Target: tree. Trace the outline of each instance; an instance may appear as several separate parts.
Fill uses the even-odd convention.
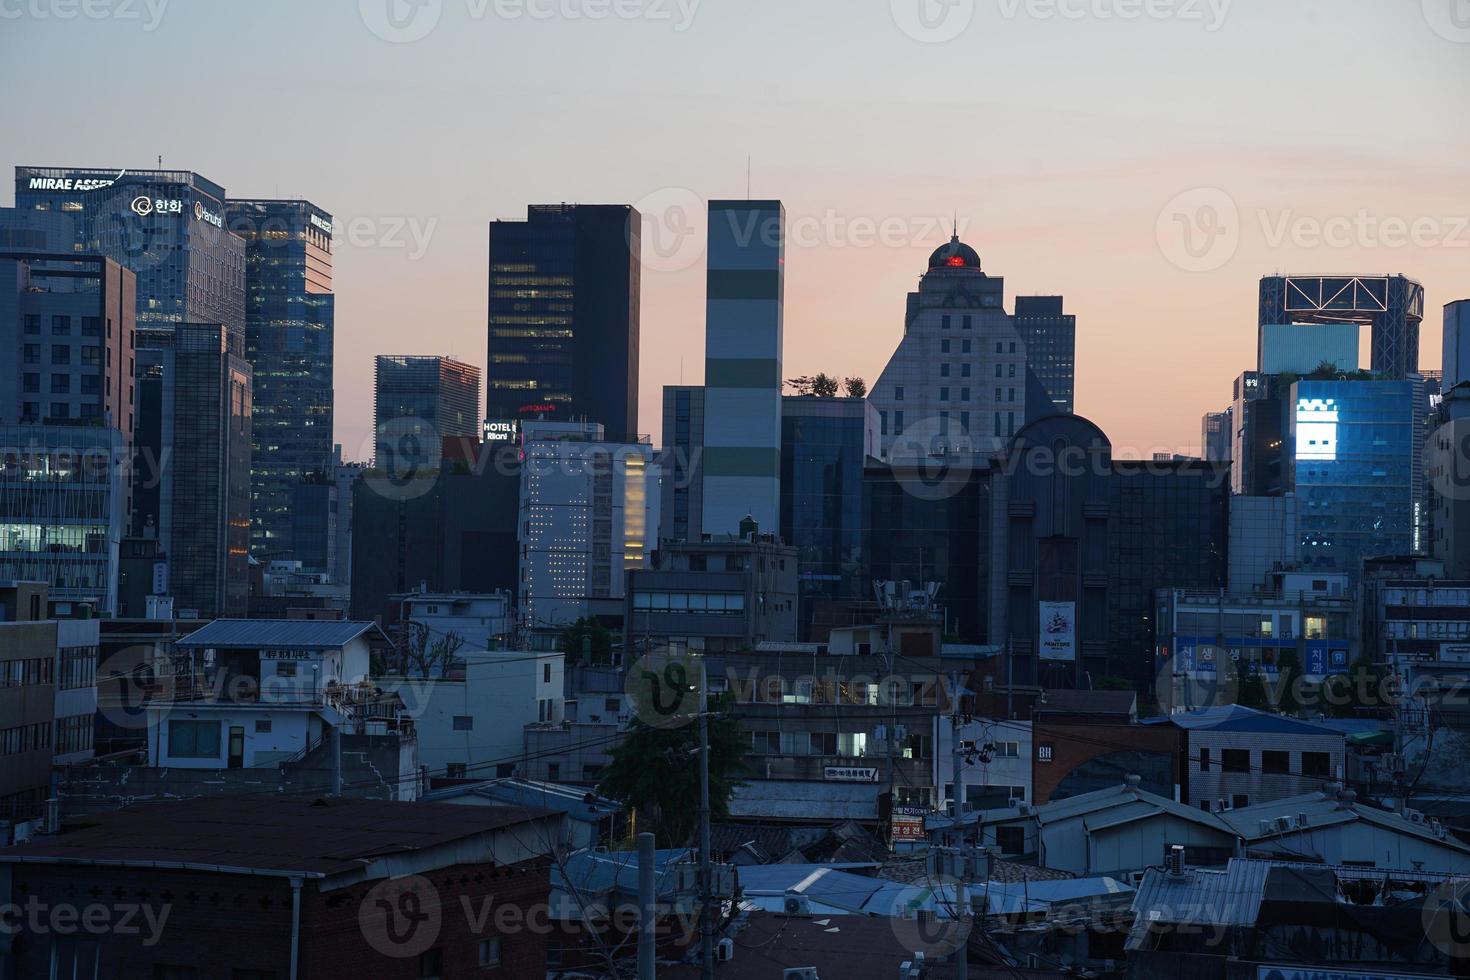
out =
[[[457,659],[457,654],[464,644],[463,638],[454,633],[448,633],[435,637],[426,624],[410,621],[405,626],[404,641],[398,655],[398,666],[403,676],[420,676],[426,678],[445,675]]]
[[[837,378],[822,373],[812,376],[802,376],[786,381],[787,386],[793,389],[798,396],[830,398],[838,394],[840,384]]]
[[[584,618],[565,628],[560,634],[559,649],[564,654],[567,666],[574,666],[582,662],[584,655],[590,655],[587,661],[589,665],[604,666],[613,664],[614,635],[597,620]]]
[[[624,803],[639,814],[639,828],[653,831],[661,847],[682,847],[691,839],[698,828],[700,775],[698,723],[669,728],[651,727],[635,716],[624,741],[611,751],[611,763],[602,771],[597,792]],[[745,759],[751,744],[735,720],[718,715],[709,720],[711,820],[723,820],[729,817],[729,802],[746,769]],[[719,712],[729,706],[728,697],[711,708]]]
[[[847,396],[853,398],[865,398],[868,392],[868,388],[864,379],[860,377],[850,377],[845,379],[844,384]]]

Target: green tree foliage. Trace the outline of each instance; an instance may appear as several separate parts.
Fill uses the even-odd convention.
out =
[[[560,635],[559,647],[566,659],[566,666],[575,666],[588,657],[588,664],[594,666],[607,666],[613,663],[614,638],[612,633],[597,620],[584,618],[565,628]]]
[[[597,791],[632,808],[638,813],[638,829],[654,832],[660,848],[686,846],[698,829],[700,772],[698,752],[699,742],[697,722],[674,728],[654,728],[635,718],[623,743],[611,751],[612,761],[602,772]],[[746,769],[745,759],[751,742],[735,720],[717,716],[709,721],[710,761],[710,795],[712,820],[723,820],[729,817],[729,802]]]

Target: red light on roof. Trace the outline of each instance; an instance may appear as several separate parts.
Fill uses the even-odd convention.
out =
[[[964,257],[960,255],[954,255],[947,260],[947,264],[952,267],[963,267],[966,263]]]

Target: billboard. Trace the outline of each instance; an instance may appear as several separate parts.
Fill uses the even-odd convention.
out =
[[[1039,655],[1042,661],[1076,661],[1077,654],[1076,604],[1072,602],[1041,602],[1040,608]]]

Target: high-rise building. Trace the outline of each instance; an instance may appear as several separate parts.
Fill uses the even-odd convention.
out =
[[[1279,276],[1264,277],[1260,284],[1258,370],[1266,374],[1266,328],[1292,324],[1336,325],[1353,324],[1371,326],[1371,370],[1392,379],[1401,379],[1418,371],[1420,330],[1424,314],[1424,287],[1419,283],[1402,275],[1357,277]]]
[[[35,423],[101,425],[115,428],[130,440],[134,424],[134,376],[135,278],[132,272],[105,258],[66,252],[27,252],[0,250],[0,349],[8,352],[13,369],[0,375],[0,419]]]
[[[1064,313],[1064,298],[1060,296],[1017,296],[1015,300],[1015,325],[1026,348],[1029,367],[1049,396],[1056,413],[1069,414],[1075,410],[1075,372],[1076,316]]]
[[[1233,425],[1233,409],[1228,407],[1225,411],[1205,414],[1202,418],[1201,435],[1201,443],[1203,458],[1210,461],[1230,462],[1232,457]]]
[[[478,417],[480,374],[478,367],[446,357],[378,355],[375,363],[375,465],[405,473],[438,469],[444,439],[463,438],[480,439],[482,426]]]
[[[251,415],[251,369],[244,357],[243,336],[219,324],[182,324],[138,331],[138,413],[133,480],[133,537],[156,537],[169,559],[169,587],[181,610],[194,610],[202,617],[245,616],[248,600]]]
[[[253,370],[253,439],[251,469],[251,551],[261,561],[296,559],[315,569],[308,556],[297,552],[293,527],[303,526],[292,497],[301,482],[331,476],[333,438],[334,297],[332,291],[332,216],[303,200],[230,200],[225,208],[229,229],[246,242],[245,355]]]
[[[1332,322],[1266,324],[1260,325],[1259,371],[1269,375],[1286,374],[1310,374],[1324,364],[1334,365],[1339,371],[1352,372],[1359,368],[1359,324],[1355,322]]]
[[[531,629],[559,629],[591,614],[598,600],[623,600],[628,571],[647,567],[657,521],[657,481],[651,444],[604,442],[601,426],[589,423],[526,422],[520,492],[520,615]]]
[[[611,440],[636,439],[638,429],[641,215],[629,205],[561,205],[531,205],[525,222],[495,221],[489,227],[488,355],[486,377],[486,420],[504,423],[537,418],[560,421],[584,421],[602,425]]]
[[[706,332],[705,405],[702,532],[710,535],[736,534],[744,518],[753,518],[760,529],[770,532],[779,525],[785,226],[785,209],[780,201],[710,201],[709,208]]]
[[[1232,429],[1230,461],[1232,492],[1237,495],[1260,496],[1278,495],[1286,491],[1287,474],[1285,445],[1289,432],[1285,399],[1276,378],[1253,371],[1244,373],[1235,380],[1230,414]]]
[[[1449,303],[1445,308],[1443,343],[1443,366],[1442,389],[1445,393],[1453,388],[1470,380],[1470,299]]]
[[[663,439],[659,542],[699,542],[702,537],[703,498],[702,469],[704,449],[705,411],[705,389],[701,386],[665,386],[663,390]]]
[[[1436,413],[1435,423],[1426,447],[1426,469],[1430,491],[1429,554],[1445,563],[1448,575],[1457,578],[1470,578],[1470,387],[1463,383],[1446,391]]]
[[[226,195],[223,187],[190,171],[16,167],[16,208],[67,214],[74,219],[74,251],[103,255],[137,274],[137,322],[141,328],[180,323],[222,323],[230,333],[244,334],[245,243],[225,227]]]
[[[100,425],[0,424],[0,439],[7,451],[0,473],[0,581],[46,582],[53,598],[92,602],[99,613],[116,611],[121,543],[127,530],[129,447],[126,438],[116,429]]]
[[[871,586],[863,556],[863,492],[865,464],[877,454],[878,426],[876,409],[863,398],[785,397],[783,401],[780,538],[795,549],[799,597],[800,639],[808,640],[814,600],[821,598],[850,601],[869,598]]]
[[[1032,401],[1027,348],[1012,317],[1004,311],[1004,279],[984,274],[978,253],[956,237],[933,253],[917,291],[908,295],[904,334],[869,396],[879,413],[882,456],[932,457],[937,454],[998,452],[1026,422],[1028,409],[1052,415],[1055,407],[1049,394]]]
[[[1302,558],[1306,568],[1344,572],[1357,579],[1365,557],[1412,554],[1419,496],[1415,470],[1420,458],[1419,418],[1413,381],[1301,381],[1292,386],[1289,466],[1291,490],[1300,498]]]

